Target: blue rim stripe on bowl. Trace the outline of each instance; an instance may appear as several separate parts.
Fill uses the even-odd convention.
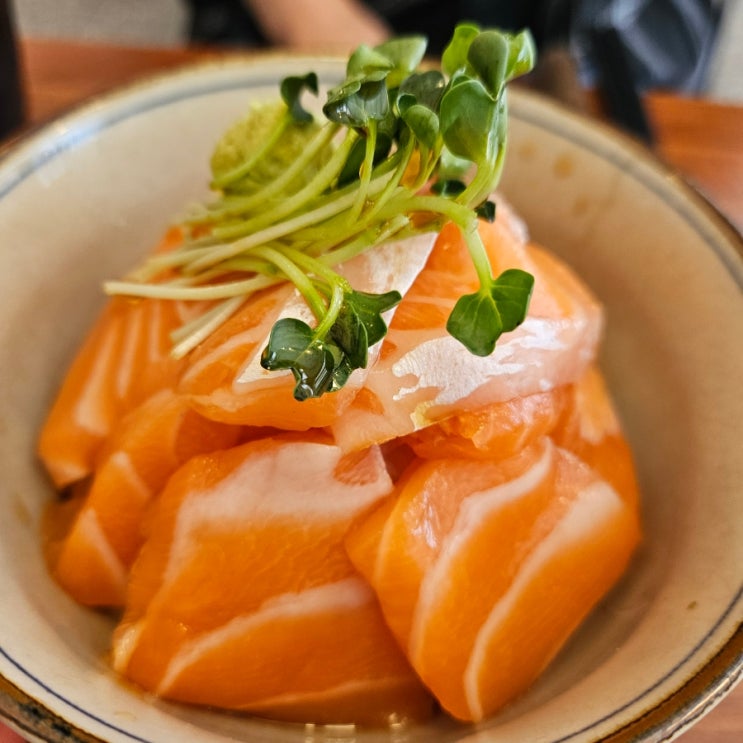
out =
[[[129,732],[97,716],[68,699],[43,682],[13,658],[0,646],[0,655],[7,659],[11,664],[46,692],[88,718],[111,730],[118,732],[139,743],[152,743],[150,740]]]

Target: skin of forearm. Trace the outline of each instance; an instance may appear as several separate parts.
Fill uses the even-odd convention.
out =
[[[246,6],[255,16],[269,40],[277,45],[306,50],[329,51],[347,51],[362,43],[373,45],[381,42],[390,35],[389,27],[375,13],[355,0],[243,0]]]

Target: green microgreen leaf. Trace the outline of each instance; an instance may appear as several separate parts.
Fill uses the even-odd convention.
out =
[[[496,212],[496,203],[490,200],[486,200],[476,207],[475,211],[478,217],[485,220],[490,223],[495,222]]]
[[[508,332],[513,330],[525,320],[534,284],[534,277],[529,273],[519,269],[506,269],[493,282],[491,286],[491,295],[495,301],[501,317],[503,332]]]
[[[361,292],[353,290],[347,297],[347,302],[355,311],[367,334],[370,347],[382,339],[387,331],[387,327],[381,315],[396,306],[402,298],[399,292],[393,290],[382,294],[376,294]]]
[[[491,158],[495,150],[496,129],[498,110],[496,103],[479,80],[470,79],[461,82],[446,92],[442,98],[439,118],[441,133],[448,149],[456,156],[479,163]]]
[[[458,340],[472,353],[479,356],[486,356],[492,353],[497,339],[502,331],[502,325],[494,302],[489,293],[477,292],[459,298],[447,321],[447,331]]]
[[[370,294],[352,290],[344,295],[344,300],[337,318],[328,332],[328,337],[343,353],[343,361],[348,369],[366,369],[369,353],[369,348],[382,339],[387,334],[387,325],[382,317],[382,313],[393,308],[401,299],[399,292],[393,291],[382,294]]]
[[[502,333],[513,330],[524,321],[534,283],[533,276],[519,269],[509,269],[475,293],[463,296],[457,302],[447,322],[447,331],[458,340],[472,353],[479,356],[487,356],[493,352],[496,342]]]
[[[496,31],[490,30],[481,32],[472,41],[467,52],[467,61],[479,78],[490,95],[495,98],[499,95],[504,83],[509,59],[510,46],[507,37]]]
[[[283,318],[276,322],[271,331],[268,344],[261,357],[261,365],[268,370],[291,370],[295,379],[294,398],[300,401],[320,396],[331,388],[333,380],[333,373],[336,363],[331,350],[319,340],[315,338],[313,330],[305,323],[293,318]]]
[[[466,185],[463,181],[455,179],[440,179],[432,185],[432,191],[437,194],[447,197],[454,197],[459,195],[466,189]]]
[[[480,32],[480,28],[476,25],[468,23],[461,23],[456,27],[452,38],[444,50],[442,57],[442,70],[451,78],[458,72],[465,69],[467,65],[467,57],[470,45]]]
[[[499,335],[523,321],[534,279],[520,270],[507,271],[492,280],[490,262],[478,231],[478,219],[494,220],[496,207],[490,198],[503,166],[507,130],[505,84],[534,65],[534,44],[527,31],[512,35],[466,23],[458,25],[442,57],[442,70],[419,70],[427,42],[420,36],[396,38],[373,47],[360,45],[348,59],[345,79],[329,91],[323,110],[326,121],[319,125],[301,103],[304,92],[318,93],[317,75],[287,76],[280,84],[281,102],[253,105],[248,116],[223,135],[211,160],[216,201],[203,207],[183,225],[193,231],[183,246],[151,258],[126,281],[109,284],[112,292],[181,300],[224,300],[177,332],[178,354],[188,353],[256,291],[288,280],[294,284],[315,317],[315,327],[294,318],[276,322],[260,361],[266,369],[291,370],[295,380],[294,395],[299,401],[341,389],[355,369],[366,367],[370,348],[381,341],[387,330],[384,314],[401,300],[396,290],[378,295],[355,291],[333,267],[388,239],[405,237],[436,229],[449,219],[461,229],[481,286],[478,292],[458,300],[446,327],[476,354],[490,353]]]
[[[389,110],[389,97],[385,81],[386,72],[379,71],[371,73],[362,79],[349,80],[329,92],[327,101],[323,107],[323,113],[329,120],[351,127],[363,128],[370,119],[380,121],[385,119]]]
[[[358,79],[362,79],[375,72],[383,72],[385,78],[395,65],[388,57],[376,50],[364,44],[360,44],[354,51],[349,58],[346,69],[346,78],[349,80]]]
[[[532,34],[526,29],[509,38],[509,55],[506,73],[506,81],[509,81],[527,73],[534,67],[536,60],[536,48]]]
[[[281,96],[288,108],[291,116],[294,121],[300,123],[309,123],[313,121],[313,115],[302,106],[300,98],[303,91],[308,90],[317,95],[318,91],[318,79],[316,73],[311,72],[303,76],[290,76],[283,79],[280,85],[280,92]]]
[[[425,72],[412,74],[404,80],[398,89],[398,108],[401,97],[412,96],[416,103],[423,105],[432,111],[438,112],[441,98],[446,88],[446,81],[443,75],[438,70],[430,70]]]
[[[423,59],[427,45],[426,37],[418,35],[392,38],[374,47],[374,51],[386,58],[391,64],[391,69],[387,80],[388,88],[396,88],[410,75],[415,71]]]
[[[325,334],[318,329],[314,330],[304,322],[293,318],[283,318],[273,326],[268,343],[261,356],[261,365],[268,370],[291,370],[295,379],[294,397],[298,400],[305,400],[343,387],[351,373],[356,369],[367,367],[369,347],[380,340],[387,333],[387,327],[381,315],[399,302],[402,296],[394,291],[378,295],[349,290],[344,293],[338,313]]]
[[[346,357],[349,368],[365,368],[367,364],[369,343],[366,330],[352,304],[345,302],[342,307],[335,322],[328,333],[330,337]]]
[[[414,97],[410,95],[404,95],[397,99],[401,117],[419,141],[427,148],[432,149],[436,146],[439,133],[439,118],[429,107],[416,103]]]
[[[396,290],[379,295],[352,290],[345,294],[343,304],[336,320],[327,335],[341,350],[345,356],[345,360],[351,369],[366,368],[369,348],[383,338],[387,331],[387,327],[381,315],[401,301],[401,296]]]
[[[442,147],[439,162],[437,173],[440,180],[460,180],[466,177],[468,173],[473,167],[473,162],[465,158],[461,158],[455,155],[446,147]]]
[[[365,158],[366,150],[366,141],[363,139],[358,139],[354,144],[344,165],[338,177],[338,186],[345,186],[354,181],[359,179],[359,172]],[[392,145],[392,137],[383,132],[378,132],[375,144],[374,159],[374,164],[383,160],[388,154]]]

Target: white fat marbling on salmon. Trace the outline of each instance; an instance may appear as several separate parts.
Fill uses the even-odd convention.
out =
[[[370,250],[337,267],[337,272],[346,278],[355,290],[370,293],[384,293],[394,289],[403,294],[407,291],[424,266],[433,247],[436,237],[433,232],[401,240],[385,243]],[[275,372],[265,370],[260,364],[260,354],[269,342],[270,327],[253,357],[248,359],[237,375],[232,389],[238,394],[244,394],[242,387],[262,381],[277,379],[278,375],[284,376],[291,375],[291,371]],[[314,315],[296,289],[275,319],[296,318],[312,326],[316,321]],[[350,386],[361,384],[364,375],[357,370],[349,380]],[[372,363],[378,352],[380,344],[376,344],[371,350],[369,362]],[[395,307],[382,315],[387,323],[391,321]]]
[[[184,384],[196,377],[224,356],[226,356],[234,349],[244,345],[248,345],[255,342],[257,333],[256,328],[252,328],[232,336],[226,341],[198,360],[191,363],[182,377]]]
[[[581,438],[593,445],[598,445],[608,436],[616,436],[620,434],[620,425],[609,395],[599,374],[595,370],[591,370],[587,375],[575,388],[575,405],[579,413],[579,430]]]
[[[144,628],[144,621],[140,620],[121,631],[117,632],[112,650],[112,663],[114,670],[121,674],[125,673],[134,652],[138,644]]]
[[[355,610],[373,602],[374,598],[372,591],[361,579],[355,577],[294,593],[281,594],[264,602],[258,610],[250,614],[233,618],[220,627],[210,631],[183,646],[172,658],[157,690],[157,695],[165,695],[185,670],[215,649],[219,649],[259,627],[282,620]]]
[[[602,314],[597,304],[582,308],[576,307],[573,315],[556,317],[529,316],[517,329],[502,336],[491,355],[486,357],[474,356],[442,329],[414,330],[396,330],[388,336],[395,350],[374,367],[364,385],[385,408],[382,414],[352,405],[332,427],[336,440],[345,450],[355,450],[421,429],[451,414],[543,391],[578,380],[595,356],[602,328]]]
[[[122,596],[126,593],[127,570],[116,553],[102,528],[95,512],[89,508],[85,508],[76,524],[76,528],[83,539],[99,555],[99,562],[109,574],[111,585],[115,586],[118,594]]]
[[[498,256],[498,268],[519,267],[534,274],[536,283],[527,318],[522,325],[499,338],[493,354],[487,357],[476,357],[448,335],[445,326],[410,328],[417,321],[412,313],[404,327],[392,327],[385,340],[387,350],[369,373],[364,385],[367,395],[361,394],[331,427],[336,440],[345,450],[354,450],[410,433],[456,413],[534,393],[547,391],[559,385],[576,382],[596,355],[603,320],[601,307],[595,298],[568,268],[533,245],[525,246],[514,233],[506,210],[504,223],[496,224],[490,237],[497,245],[490,251]],[[411,302],[413,311],[423,311],[430,298],[423,282],[419,291],[404,300]],[[435,264],[427,268],[436,287],[442,284]],[[452,307],[457,297],[450,296]]]
[[[262,335],[261,327],[250,327],[241,332],[230,335],[228,339],[213,348],[207,353],[201,356],[195,361],[191,361],[183,373],[182,380],[186,383],[200,375],[203,371],[219,361],[223,357],[229,355],[234,349],[244,345],[249,345],[255,342],[257,337]],[[187,303],[175,301],[174,306],[179,325],[185,325],[212,309],[210,303],[196,302]],[[273,289],[277,297],[277,307],[284,295],[277,289]]]
[[[275,379],[293,374],[290,370],[269,371],[263,368],[260,363],[262,351],[268,344],[270,333],[269,327],[263,332],[261,342],[257,344],[255,351],[251,357],[247,358],[236,376],[232,386],[234,393],[238,395],[245,394],[244,387],[260,381],[277,380]],[[298,291],[294,290],[277,315],[271,318],[271,324],[285,318],[294,318],[302,321],[311,326],[315,320],[314,315]],[[260,328],[265,329],[265,323]]]
[[[213,392],[203,395],[189,394],[189,400],[196,405],[208,405],[223,411],[232,412],[240,410],[245,403],[229,389],[217,388]]]
[[[287,286],[271,289],[271,297],[276,300],[274,306],[257,325],[252,326],[241,332],[233,334],[229,338],[213,348],[207,353],[196,361],[191,363],[184,373],[182,379],[186,383],[200,375],[204,370],[219,362],[220,359],[230,354],[235,348],[256,344],[261,348],[259,342],[267,337],[268,330],[275,320],[281,307],[292,294],[292,289],[288,284]]]
[[[382,293],[396,289],[403,295],[407,292],[427,261],[437,237],[437,233],[425,233],[401,240],[391,241],[378,246],[362,254],[338,268],[339,273],[345,276],[356,290],[372,293]]]
[[[102,342],[97,351],[84,388],[74,408],[74,419],[79,427],[93,434],[101,436],[105,435],[109,432],[111,423],[111,411],[105,402],[109,396],[106,389],[110,383],[118,356],[122,321],[120,316],[113,319],[108,330],[104,335]]]
[[[438,390],[429,405],[452,405],[465,398],[497,377],[507,379],[528,373],[533,380],[535,373],[539,376],[545,360],[543,355],[565,351],[568,347],[572,330],[570,321],[530,317],[516,330],[503,336],[491,355],[484,357],[474,356],[465,351],[457,340],[450,336],[441,336],[413,348],[393,364],[392,369],[393,376],[402,379],[413,377],[416,381],[412,386],[400,387],[392,398],[396,401],[424,389],[433,388]],[[535,388],[540,389],[546,384],[550,384],[550,380],[537,378]],[[509,399],[511,393],[506,393],[505,399]]]
[[[169,558],[163,581],[164,587],[177,578],[191,551],[198,548],[197,530],[207,526],[235,530],[241,524],[260,523],[275,519],[293,519],[298,521],[331,522],[350,520],[357,514],[391,492],[392,486],[381,452],[375,447],[367,451],[377,477],[366,483],[349,483],[336,479],[334,471],[341,458],[341,450],[335,446],[312,442],[290,441],[248,456],[232,473],[210,490],[191,492],[179,509]]]
[[[549,439],[545,439],[544,451],[538,460],[524,473],[512,480],[496,487],[469,495],[461,504],[453,526],[443,543],[437,560],[424,576],[412,621],[409,643],[410,658],[414,666],[422,661],[420,657],[425,649],[422,645],[423,634],[429,618],[438,598],[444,593],[451,574],[452,565],[467,548],[474,535],[482,529],[483,525],[496,518],[498,512],[507,505],[531,493],[551,472],[555,455],[554,446]]]
[[[63,461],[57,458],[53,461],[46,462],[46,466],[56,482],[65,483],[72,483],[81,480],[90,474],[90,468],[77,462]]]
[[[123,340],[120,345],[120,350],[116,378],[116,392],[119,399],[123,399],[129,390],[135,370],[135,358],[138,345],[145,331],[144,326],[144,314],[143,303],[140,302],[137,306],[133,308],[127,313]]]
[[[578,493],[564,517],[528,558],[508,591],[495,606],[479,631],[463,677],[466,696],[473,720],[478,721],[484,717],[484,706],[480,694],[480,675],[487,658],[488,646],[504,620],[513,610],[519,597],[528,586],[554,558],[594,534],[599,533],[618,516],[623,507],[621,499],[607,483],[600,481],[588,486]]]
[[[116,451],[107,460],[106,465],[115,467],[124,477],[129,486],[127,496],[136,495],[140,502],[147,502],[152,496],[152,490],[143,480],[135,468],[128,453],[123,451]]]

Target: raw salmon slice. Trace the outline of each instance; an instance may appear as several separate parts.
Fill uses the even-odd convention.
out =
[[[534,245],[525,243],[506,213],[491,223],[480,221],[480,232],[496,275],[508,268],[520,268],[534,274],[536,282],[529,313],[524,323],[515,330],[502,336],[490,357],[474,356],[446,332],[446,321],[458,297],[478,289],[476,276],[459,230],[453,224],[443,227],[427,264],[399,306],[383,344],[381,355],[348,410],[333,425],[334,438],[344,450],[358,449],[410,433],[464,411],[475,410],[491,404],[546,391],[577,380],[595,356],[603,321],[600,305],[569,269]]]
[[[366,370],[356,370],[344,388],[338,392],[299,403],[293,397],[294,379],[290,372],[269,372],[260,367],[260,356],[267,343],[272,326],[279,318],[296,317],[314,326],[315,320],[306,303],[292,287],[284,285],[255,295],[192,354],[180,385],[181,392],[189,396],[195,408],[211,419],[234,423],[298,430],[327,426],[341,414],[355,396],[366,375]],[[425,234],[404,240],[383,244],[349,261],[338,269],[358,292],[382,293],[395,289],[404,294],[421,270],[431,250],[435,238],[434,234]],[[378,344],[370,350],[369,365],[373,364],[378,348]],[[384,315],[388,322],[394,313],[394,309]]]
[[[98,450],[120,417],[155,392],[174,383],[181,365],[170,358],[170,332],[183,323],[195,310],[182,303],[152,300],[134,300],[118,297],[108,302],[71,363],[40,433],[38,453],[55,485],[60,489],[91,474]],[[157,248],[158,253],[170,250],[182,241],[182,232],[175,227],[166,233]]]
[[[552,390],[516,398],[452,416],[439,423],[424,428],[405,439],[418,456],[425,458],[437,458],[448,457],[499,460],[511,457],[536,440],[552,432],[560,420],[572,394],[570,386],[562,386]]]
[[[464,721],[481,721],[522,692],[533,682],[585,616],[622,574],[640,535],[636,513],[605,481],[573,455],[544,438],[502,462],[455,459],[427,460],[412,468],[402,479],[397,494],[356,524],[346,540],[350,557],[375,590],[387,623],[418,674],[447,712]]]
[[[390,493],[392,486],[378,448],[344,458],[340,450],[324,438],[284,434],[192,459],[171,477],[151,517],[149,536],[133,568],[125,616],[114,637],[114,664],[117,670],[149,691],[180,701],[244,710],[285,720],[369,724],[409,718],[420,719],[430,712],[432,702],[387,630],[372,591],[357,574],[346,555],[343,540],[351,522]]]
[[[243,429],[205,419],[189,407],[187,401],[170,390],[161,390],[124,417],[104,445],[89,486],[77,498],[77,508],[66,503],[52,505],[50,519],[56,519],[59,511],[75,510],[74,516],[58,519],[66,525],[58,530],[48,552],[51,572],[66,591],[82,604],[98,606],[122,606],[124,601],[128,571],[143,541],[142,523],[149,507],[172,473],[194,455],[232,446],[243,434]]]
[[[639,507],[639,488],[631,449],[624,435],[613,401],[610,396],[603,376],[597,366],[592,366],[578,382],[568,388],[569,397],[562,416],[552,436],[558,445],[574,453],[611,484],[620,495],[631,505]]]
[[[90,475],[100,448],[124,414],[161,389],[174,386],[183,364],[171,357],[170,333],[182,324],[190,310],[181,303],[161,300],[131,300],[117,297],[109,302],[72,363],[40,434],[38,449],[41,459],[57,487],[61,488]]]

